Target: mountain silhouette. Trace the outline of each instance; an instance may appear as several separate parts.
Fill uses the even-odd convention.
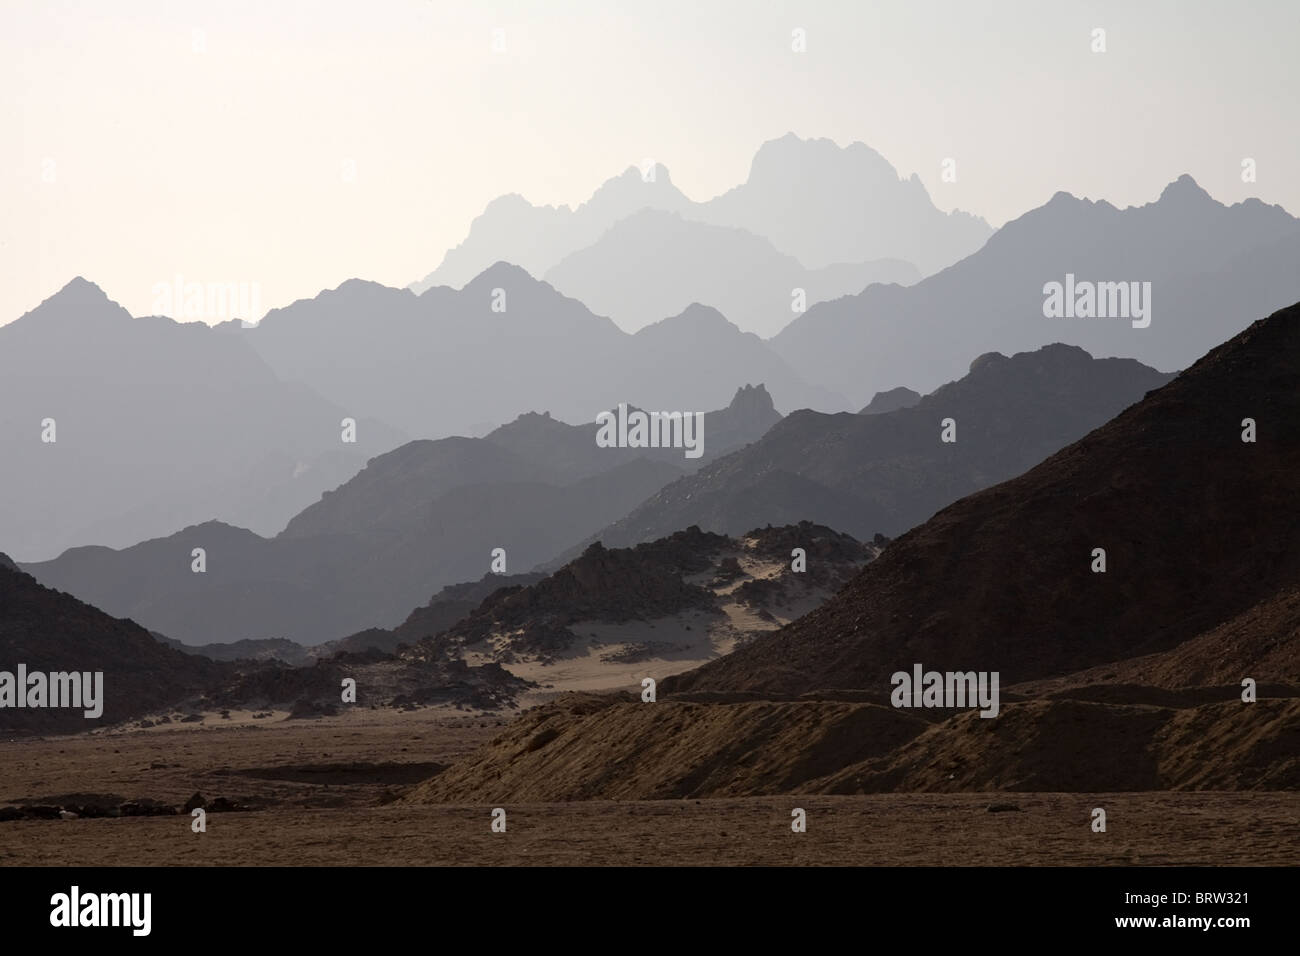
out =
[[[461,287],[500,259],[516,263],[533,275],[541,276],[570,252],[589,246],[619,220],[644,208],[683,211],[692,204],[672,183],[667,169],[655,163],[644,170],[632,167],[602,185],[588,201],[573,209],[567,206],[534,206],[516,193],[494,199],[473,222],[466,240],[448,252],[437,269],[410,287],[416,294],[437,286]]]
[[[921,394],[905,387],[900,386],[889,390],[877,392],[869,403],[859,413],[864,415],[885,413],[897,410],[901,408],[910,408],[917,404],[922,398]]]
[[[763,144],[755,156],[746,182],[705,203],[701,214],[691,216],[715,224],[745,228],[769,239],[776,248],[816,270],[839,263],[899,258],[913,264],[927,276],[978,250],[993,232],[984,219],[959,211],[944,213],[935,207],[917,175],[902,180],[893,166],[876,151],[858,141],[842,148],[829,139],[802,139],[791,133]]]
[[[756,442],[664,487],[625,517],[595,536],[608,547],[625,547],[694,523],[707,530],[732,535],[763,522],[786,524],[806,519],[835,527],[866,541],[878,533],[892,536],[914,526],[957,499],[1022,472],[1107,420],[1171,378],[1130,359],[1094,359],[1078,347],[1054,345],[1008,358],[996,353],[976,358],[966,376],[939,389],[912,406],[880,414],[825,414],[804,409],[789,415]],[[943,420],[955,420],[955,443],[942,442]]]
[[[527,415],[490,437],[414,441],[370,460],[360,472],[291,519],[280,534],[271,539],[213,520],[120,550],[98,547],[71,548],[53,560],[24,566],[42,581],[189,645],[226,644],[243,640],[285,639],[311,647],[368,629],[396,627],[411,609],[445,584],[482,577],[497,547],[505,550],[508,572],[522,572],[568,548],[620,516],[695,463],[679,449],[597,448],[596,425],[568,426],[542,415]],[[729,407],[705,414],[705,437],[719,452],[757,439],[778,418],[764,389],[741,388]],[[191,556],[195,548],[205,549],[206,570],[195,573]],[[249,652],[274,651],[274,646],[249,647]]]
[[[997,351],[1009,354],[1056,342],[1077,345],[1098,356],[1127,356],[1164,370],[1180,369],[1245,327],[1243,316],[1268,314],[1300,298],[1300,222],[1278,206],[1267,206],[1254,198],[1228,207],[1212,199],[1187,175],[1168,185],[1156,202],[1123,209],[1060,192],[1045,204],[1002,226],[980,250],[952,266],[909,287],[874,285],[855,295],[815,305],[784,328],[770,343],[796,370],[846,395],[860,408],[875,392],[903,383],[925,391],[957,375],[971,355]],[[1068,274],[1087,282],[1150,282],[1152,304],[1150,326],[1136,329],[1129,318],[1046,318],[1044,286],[1065,281]]]
[[[591,199],[576,208],[532,205],[516,194],[496,198],[472,224],[466,240],[448,252],[438,268],[410,288],[418,293],[437,286],[460,287],[499,259],[517,263],[534,276],[543,276],[567,256],[591,246],[621,220],[646,209],[678,214],[684,219],[721,227],[740,228],[768,240],[781,253],[812,269],[878,260],[903,260],[927,275],[977,250],[993,231],[983,219],[960,212],[944,213],[936,208],[917,176],[903,180],[884,158],[860,142],[841,148],[828,139],[804,140],[789,134],[762,144],[755,156],[746,182],[710,200],[695,203],[675,188],[662,164],[647,164],[644,172],[633,166],[598,189]],[[620,271],[627,274],[636,268],[636,262],[622,261]]]
[[[291,515],[361,468],[367,456],[401,443],[402,432],[361,418],[355,445],[341,441],[344,411],[302,385],[281,380],[243,340],[199,323],[178,323],[163,317],[133,318],[93,284],[79,277],[19,319],[0,328],[0,445],[6,452],[0,474],[0,539],[18,559],[48,558],[70,546],[93,542],[120,547],[217,514],[270,534],[279,530]],[[44,441],[47,418],[54,421],[53,443]]]
[[[857,292],[874,282],[911,284],[921,277],[913,265],[896,258],[830,266],[815,270],[807,270],[792,256],[780,254],[769,241],[746,230],[686,220],[679,214],[647,208],[616,223],[595,244],[569,254],[545,274],[546,280],[563,292],[580,300],[595,312],[611,316],[621,327],[635,329],[679,312],[695,301],[713,306],[744,331],[770,338],[795,316],[793,309]],[[795,302],[795,290],[802,290],[802,303]]]
[[[477,276],[460,291],[438,286],[420,294],[353,280],[334,290],[271,312],[253,329],[231,330],[249,343],[282,378],[303,382],[359,418],[366,416],[395,424],[413,436],[482,435],[527,409],[545,409],[566,423],[594,422],[596,413],[632,396],[645,409],[689,412],[720,408],[745,383],[764,382],[784,409],[806,406],[847,407],[843,397],[797,376],[758,336],[743,332],[712,309],[693,306],[630,335],[516,266],[501,261]]]

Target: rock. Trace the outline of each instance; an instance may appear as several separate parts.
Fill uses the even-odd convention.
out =
[[[1010,803],[991,803],[986,808],[986,812],[992,813],[1005,812],[1024,812],[1018,805]]]

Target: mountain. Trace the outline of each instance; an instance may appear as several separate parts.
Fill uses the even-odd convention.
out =
[[[547,413],[527,413],[487,434],[483,440],[546,468],[555,481],[570,481],[596,474],[622,463],[639,458],[657,459],[690,471],[727,453],[757,440],[782,418],[765,386],[761,383],[757,386],[746,384],[738,389],[727,407],[704,414],[704,442],[700,458],[685,458],[681,450],[673,448],[626,448],[602,447],[597,442],[599,424],[569,425],[554,419]]]
[[[588,201],[573,209],[567,206],[534,206],[516,193],[494,199],[472,223],[466,240],[447,252],[439,267],[409,288],[417,294],[438,286],[461,287],[500,259],[517,264],[533,275],[541,276],[568,253],[590,245],[619,220],[644,208],[681,212],[692,204],[672,183],[667,169],[659,164],[648,164],[644,171],[632,166],[600,187]]]
[[[1279,790],[1300,787],[1300,599],[1300,559],[1294,547],[1300,520],[1291,504],[1300,486],[1300,304],[1256,322],[1140,402],[1023,475],[958,501],[888,546],[832,599],[798,620],[701,667],[660,681],[654,707],[623,695],[568,695],[525,713],[492,742],[407,794],[411,803],[596,799],[655,799],[774,793],[1021,791]],[[1002,706],[991,720],[971,708],[899,709],[889,706],[894,671],[928,670],[998,672]],[[1257,682],[1258,700],[1242,701],[1244,678]],[[1255,442],[1243,441],[1243,418],[1255,419]],[[1096,571],[1097,547],[1105,548],[1105,572]]]
[[[763,386],[739,388],[730,406],[704,415],[705,457],[689,460],[682,449],[599,448],[596,425],[566,425],[543,415],[528,414],[485,439],[454,438],[414,441],[370,460],[355,476],[294,516],[279,535],[269,539],[223,522],[206,522],[120,550],[103,547],[74,547],[53,560],[24,566],[42,581],[191,646],[275,639],[311,646],[341,639],[364,629],[396,627],[411,608],[444,585],[479,577],[489,569],[494,548],[505,549],[508,572],[525,570],[556,555],[627,512],[687,468],[760,437],[778,417]],[[293,649],[277,645],[248,645],[209,652],[222,660],[242,653],[298,661]],[[193,550],[203,548],[207,565],[201,574],[193,570]]]
[[[789,415],[756,442],[664,487],[626,516],[595,536],[608,546],[621,547],[661,536],[694,523],[707,530],[732,535],[763,522],[790,523],[806,519],[842,529],[864,540],[879,532],[891,536],[914,526],[958,498],[1023,472],[1168,381],[1171,377],[1127,359],[1095,359],[1077,347],[1054,345],[1009,357],[990,353],[971,362],[968,374],[907,407],[879,414],[826,414],[804,410]],[[955,420],[955,443],[942,442],[943,420]]]
[[[957,374],[971,355],[997,350],[1008,354],[1058,342],[1077,345],[1098,356],[1127,356],[1164,370],[1181,368],[1245,327],[1243,316],[1268,314],[1300,297],[1300,222],[1281,208],[1251,199],[1228,207],[1212,199],[1187,175],[1170,184],[1154,203],[1122,209],[1062,193],[999,229],[979,251],[910,287],[873,285],[856,295],[812,306],[772,339],[771,345],[796,371],[848,396],[856,407],[866,403],[873,392],[904,382],[925,391]],[[1050,282],[1075,283],[1076,301],[1097,291],[1093,283],[1136,283],[1143,312],[1150,305],[1150,324],[1144,328],[1130,297],[1128,318],[1047,318]],[[1108,312],[1112,311],[1110,290],[1103,290]],[[1116,313],[1125,304],[1114,291]],[[1150,283],[1149,304],[1142,283]]]
[[[662,164],[646,164],[645,172],[633,167],[602,185],[590,199],[576,208],[532,205],[515,193],[495,199],[472,224],[465,242],[448,251],[437,269],[410,287],[417,294],[438,286],[460,287],[498,260],[514,262],[536,276],[544,275],[569,255],[592,246],[621,221],[645,209],[680,215],[683,219],[719,227],[738,228],[768,240],[775,249],[813,270],[876,260],[903,260],[927,275],[977,250],[993,231],[983,219],[958,211],[944,214],[935,207],[917,176],[903,179],[882,156],[859,142],[842,148],[827,139],[804,140],[789,134],[761,145],[755,156],[746,182],[706,202],[693,202],[676,189]],[[625,259],[618,268],[625,276],[637,267]],[[783,292],[788,309],[790,291]]]
[[[915,406],[922,398],[921,394],[905,387],[900,386],[889,390],[876,393],[866,407],[860,410],[859,414],[869,415],[885,413]]]
[[[139,729],[183,718],[195,722],[206,716],[228,717],[230,709],[260,710],[277,707],[301,717],[337,712],[341,678],[350,676],[358,682],[358,704],[410,708],[421,703],[452,703],[484,710],[518,706],[513,701],[529,685],[495,664],[474,665],[459,661],[396,660],[377,652],[316,661],[310,666],[289,668],[265,653],[261,658],[220,661],[176,649],[168,638],[152,634],[130,620],[115,618],[64,593],[44,587],[5,558],[0,565],[0,733],[79,733],[137,719]],[[35,675],[43,675],[45,688],[64,685],[63,674],[89,674],[91,700],[82,699],[73,706],[15,706],[9,699],[16,676],[25,673],[31,693],[39,693]],[[98,717],[86,718],[86,709],[101,709]]]
[[[917,660],[941,670],[951,667],[1000,670],[1004,686],[1175,648],[1300,584],[1300,560],[1292,545],[1300,531],[1300,514],[1291,506],[1300,474],[1300,305],[1256,322],[1141,402],[1021,476],[963,499],[896,541],[838,597],[781,633],[680,679],[676,688],[796,693],[823,688],[888,689],[889,674]],[[1263,669],[1247,654],[1236,654],[1232,671],[1262,681],[1295,677],[1293,649],[1285,674]],[[1257,421],[1258,441],[1242,442],[1244,417]],[[1091,572],[1094,548],[1106,549],[1106,573]],[[1283,631],[1274,619],[1268,629],[1295,637],[1294,621]]]
[[[899,259],[915,264],[923,275],[929,275],[977,251],[993,232],[984,219],[959,211],[945,213],[937,209],[916,174],[904,180],[884,157],[859,141],[842,148],[829,139],[802,139],[791,133],[763,144],[755,156],[746,182],[713,199],[689,215],[707,222],[746,229],[769,239],[777,249],[813,269],[846,262]]]
[[[815,270],[805,269],[794,257],[779,253],[768,240],[746,230],[691,221],[678,214],[646,208],[616,223],[595,244],[571,253],[545,273],[545,279],[561,291],[576,298],[597,313],[613,317],[622,328],[637,329],[698,302],[713,306],[743,330],[770,338],[794,318],[795,290],[800,290],[807,305],[860,291],[872,282],[911,284],[921,277],[913,265],[895,258],[829,266]]]
[[[40,579],[190,645],[228,643],[244,639],[282,638],[310,646],[341,638],[365,628],[395,626],[416,603],[443,585],[487,571],[495,548],[504,548],[509,568],[529,568],[624,513],[680,471],[669,464],[639,460],[562,487],[537,481],[500,480],[492,484],[468,485],[371,510],[352,502],[366,495],[367,469],[390,467],[379,457],[357,477],[290,522],[288,529],[271,540],[219,522],[209,522],[121,550],[98,547],[72,548],[55,560],[23,566]],[[193,572],[191,554],[196,547],[205,550],[206,571]]]
[[[795,375],[761,338],[741,331],[713,310],[695,306],[631,335],[515,266],[500,261],[458,291],[439,286],[420,294],[352,280],[334,290],[271,312],[254,328],[231,328],[229,333],[248,343],[282,378],[303,382],[348,410],[349,415],[393,422],[413,436],[481,435],[515,418],[522,409],[545,409],[564,422],[593,423],[597,412],[631,396],[644,408],[688,412],[720,408],[743,383],[764,382],[785,408],[809,406],[844,408],[845,398]]]
[[[102,714],[97,718],[85,718],[85,708],[32,708],[0,707],[0,731],[59,733],[98,728],[172,704],[203,691],[221,674],[216,665],[163,646],[133,621],[116,619],[66,594],[44,587],[6,558],[0,561],[0,669],[13,676],[21,663],[29,673],[102,672]]]
[[[47,558],[72,545],[95,542],[119,547],[217,514],[272,534],[294,513],[360,468],[367,456],[401,443],[401,432],[361,419],[356,444],[343,443],[341,422],[347,413],[302,385],[280,380],[244,341],[198,323],[178,323],[163,317],[133,318],[92,283],[79,278],[17,320],[0,327],[0,445],[6,452],[0,474],[0,539],[19,559]],[[53,442],[47,442],[46,419],[53,420]]]

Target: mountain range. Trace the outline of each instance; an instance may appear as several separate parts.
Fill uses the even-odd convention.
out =
[[[806,406],[843,407],[844,398],[793,373],[758,336],[742,332],[715,309],[696,304],[630,334],[516,266],[499,261],[458,291],[438,286],[419,294],[352,279],[336,289],[270,312],[254,329],[228,322],[224,328],[248,342],[283,379],[305,383],[359,417],[366,416],[392,423],[413,436],[482,435],[528,409],[543,410],[568,423],[593,422],[596,413],[628,399],[647,409],[690,412],[719,408],[744,384],[763,382],[786,410]]]
[[[564,550],[620,516],[687,469],[761,436],[779,418],[764,387],[739,388],[730,406],[704,415],[707,456],[685,459],[682,449],[598,448],[595,425],[567,425],[542,414],[527,414],[483,439],[453,438],[414,441],[370,460],[355,476],[294,516],[280,533],[271,539],[222,522],[206,522],[119,550],[94,545],[70,549],[53,560],[23,565],[40,580],[183,643],[195,645],[280,638],[309,646],[337,640],[367,628],[396,626],[413,607],[446,584],[477,578],[489,570],[496,549],[503,549],[506,572],[524,571]],[[203,548],[205,569],[195,573],[191,554]]]
[[[360,417],[355,444],[342,442],[344,411],[301,384],[281,380],[247,343],[199,323],[179,323],[163,317],[133,318],[92,283],[78,278],[18,320],[0,327],[0,446],[5,450],[0,475],[0,542],[19,559],[49,558],[70,546],[92,543],[121,547],[217,515],[267,533],[277,532],[287,518],[359,470],[367,458],[405,441],[402,431]]]
[[[1021,473],[1103,423],[1173,377],[1129,359],[1096,359],[1077,347],[1056,344],[1008,357],[993,352],[973,360],[965,376],[893,411],[865,414],[796,411],[766,432],[760,440],[674,481],[594,537],[609,547],[625,547],[694,524],[708,531],[734,535],[763,522],[787,523],[807,518],[867,540],[877,533],[893,536],[914,526],[957,499]],[[944,421],[953,419],[952,443],[943,441]],[[905,403],[911,398],[902,393],[877,401]]]
[[[796,370],[849,397],[853,407],[862,407],[875,392],[903,384],[925,392],[957,375],[973,355],[994,351],[1010,354],[1058,341],[1079,346],[1097,356],[1125,356],[1163,370],[1181,369],[1246,326],[1243,316],[1268,314],[1300,298],[1300,221],[1281,208],[1250,199],[1227,207],[1213,199],[1188,176],[1180,176],[1152,203],[1123,209],[1059,192],[1047,203],[1002,226],[976,253],[909,287],[876,284],[855,295],[811,306],[771,340],[772,347]],[[1135,328],[1145,317],[1049,318],[1045,313],[1052,283],[1104,283],[1137,283],[1138,298],[1149,282],[1150,325]]]
[[[976,251],[992,231],[982,219],[961,212],[945,213],[937,209],[917,176],[903,179],[880,154],[859,142],[842,148],[828,139],[805,139],[789,134],[764,143],[754,156],[747,181],[706,202],[693,202],[677,189],[664,165],[650,160],[604,183],[589,200],[575,208],[533,205],[515,193],[495,199],[473,223],[464,242],[447,252],[438,268],[410,288],[417,293],[436,286],[461,287],[499,259],[511,262],[540,277],[567,257],[596,244],[626,218],[646,209],[675,214],[690,222],[741,230],[768,241],[778,252],[813,270],[877,260],[903,260],[927,275]],[[624,262],[623,270],[635,269],[635,262]]]
[[[691,221],[676,213],[646,208],[616,223],[593,245],[571,253],[544,274],[546,281],[599,314],[611,316],[624,328],[639,329],[667,315],[676,315],[694,302],[712,306],[745,331],[772,337],[807,305],[855,293],[876,282],[909,285],[921,277],[914,266],[902,260],[886,259],[806,269],[793,257],[779,253],[770,242],[746,230]]]
[[[654,706],[625,695],[567,696],[529,712],[495,740],[411,792],[409,802],[678,798],[748,794],[1016,790],[1062,792],[1174,789],[1293,789],[1300,785],[1300,615],[1297,511],[1291,506],[1300,474],[1300,304],[1256,322],[1135,405],[1022,475],[959,500],[890,544],[833,598],[800,619],[699,668],[661,680]],[[919,664],[928,670],[994,672],[1001,676],[1001,710],[993,720],[970,708],[900,709],[890,705],[895,673]]]

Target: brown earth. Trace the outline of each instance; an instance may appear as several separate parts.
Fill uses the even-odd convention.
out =
[[[0,823],[0,865],[120,865],[555,866],[559,865],[994,866],[1056,865],[1079,866],[1242,866],[1295,865],[1295,844],[1300,837],[1300,793],[1103,793],[1099,794],[1015,794],[1009,801],[1021,812],[987,812],[998,798],[985,795],[884,794],[859,797],[771,797],[698,801],[602,802],[507,805],[507,833],[489,832],[490,806],[392,806],[210,815],[206,834],[191,833],[187,817]],[[1096,806],[1107,810],[1107,832],[1092,833],[1089,816]],[[807,833],[793,833],[790,826],[793,807],[807,810]]]
[[[1178,707],[1063,699],[1003,703],[999,717],[987,719],[969,710],[932,725],[914,714],[935,712],[899,710],[874,704],[808,700],[719,703],[693,703],[669,699],[653,703],[590,695],[570,695],[527,712],[485,746],[410,792],[407,802],[434,803],[754,796],[786,792],[823,793],[1145,790],[1184,789],[1300,789],[1300,698],[1264,699],[1248,705],[1238,698]]]

